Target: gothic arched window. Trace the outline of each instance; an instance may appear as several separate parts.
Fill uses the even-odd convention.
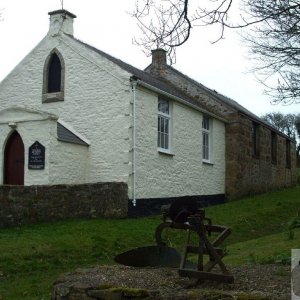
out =
[[[50,60],[49,64],[48,73],[47,93],[60,92],[61,90],[61,71],[62,69],[60,60],[56,53],[53,53]]]
[[[44,65],[43,94],[43,103],[59,101],[64,101],[64,77],[65,73],[64,62],[62,57],[60,53],[55,49],[49,54],[46,60]]]

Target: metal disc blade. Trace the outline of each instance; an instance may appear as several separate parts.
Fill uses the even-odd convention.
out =
[[[165,246],[147,246],[143,247],[135,248],[120,254],[115,257],[115,261],[120,264],[136,267],[171,267],[178,268],[180,264],[181,257],[177,250],[173,248]]]

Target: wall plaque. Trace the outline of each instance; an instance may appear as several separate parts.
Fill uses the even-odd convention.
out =
[[[28,169],[36,170],[40,170],[45,168],[45,147],[37,141],[29,147],[28,167]]]

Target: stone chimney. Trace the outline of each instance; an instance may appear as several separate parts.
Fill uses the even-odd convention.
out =
[[[167,53],[164,49],[158,48],[159,49],[152,50],[152,63],[150,67],[150,73],[156,76],[163,77],[164,77],[166,68],[167,66],[167,60],[166,53]]]
[[[73,14],[66,10],[62,9],[63,10],[58,10],[47,13],[50,15],[50,21],[49,34],[52,35],[56,35],[60,32],[64,32],[65,33],[73,36],[73,19],[77,16]]]

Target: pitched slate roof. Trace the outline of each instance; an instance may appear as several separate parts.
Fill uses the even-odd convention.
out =
[[[64,126],[62,125],[60,121],[58,121],[57,124],[57,137],[59,141],[67,142],[69,143],[81,145],[85,146],[89,146],[89,144],[73,132],[68,129]]]
[[[95,52],[109,60],[117,65],[124,70],[136,77],[143,82],[164,92],[174,96],[181,99],[206,111],[207,107],[203,105],[200,101],[189,95],[168,81],[163,79],[164,78],[154,76],[148,72],[139,69],[96,48],[70,35],[67,35],[74,40]],[[218,92],[207,87],[198,82],[170,66],[166,66],[174,72],[178,73],[179,75],[184,77],[194,85],[195,85],[202,89],[214,99],[223,104],[240,113],[245,115],[251,119],[267,127],[281,135],[287,138],[290,138],[280,131],[279,131],[271,125],[263,120],[259,117],[232,99],[219,93]],[[224,116],[220,116],[221,118]]]
[[[166,67],[172,70],[172,72],[176,73],[185,78],[192,83],[205,91],[211,96],[215,99],[222,102],[226,104],[232,108],[256,120],[257,119],[261,122],[262,120],[257,116],[255,114],[248,110],[244,107],[234,100],[216,91],[209,88],[198,82],[186,75],[174,68],[170,66]]]
[[[76,144],[81,145],[88,146],[90,145],[90,141],[83,136],[83,135],[78,132],[70,125],[61,119],[59,118],[57,121],[57,137],[59,141],[61,141]]]
[[[176,97],[180,98],[185,101],[205,110],[206,108],[198,101],[189,96],[181,90],[175,86],[165,80],[158,78],[147,72],[139,69],[129,64],[125,63],[125,62],[110,55],[96,48],[69,35],[70,37],[88,48],[104,57],[117,65],[121,68],[134,76],[138,79],[158,89]]]

